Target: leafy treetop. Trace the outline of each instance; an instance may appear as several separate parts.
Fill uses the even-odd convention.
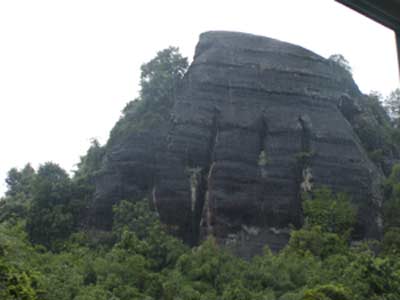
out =
[[[111,132],[108,144],[112,144],[119,137],[125,137],[133,133],[156,128],[161,128],[164,121],[169,119],[169,112],[175,100],[175,95],[181,81],[188,67],[188,61],[179,53],[179,49],[175,47],[170,47],[157,53],[156,57],[141,66],[140,88],[140,94],[139,98],[129,102],[122,111],[122,116]]]

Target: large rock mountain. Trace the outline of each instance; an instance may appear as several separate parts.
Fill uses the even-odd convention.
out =
[[[189,243],[194,244],[207,235],[213,234],[221,244],[228,245],[243,255],[254,254],[265,244],[276,250],[287,242],[290,225],[298,226],[302,223],[301,194],[325,185],[335,191],[348,193],[358,208],[358,223],[354,238],[379,236],[381,224],[380,218],[382,173],[369,159],[352,125],[355,116],[362,113],[363,96],[349,73],[339,65],[301,47],[265,37],[233,32],[206,32],[201,35],[193,61],[176,95],[169,117],[156,126],[138,131],[109,143],[102,170],[96,181],[96,195],[91,210],[92,224],[99,228],[110,228],[112,220],[112,205],[125,198],[136,199],[147,196],[164,224]]]

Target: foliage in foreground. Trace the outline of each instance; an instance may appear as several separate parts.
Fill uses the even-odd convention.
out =
[[[26,231],[25,219],[21,218],[17,221],[3,221],[0,225],[0,299],[44,299],[49,300],[132,299],[237,300],[333,300],[400,299],[400,262],[397,251],[379,255],[371,251],[368,242],[352,247],[348,241],[348,232],[353,223],[346,218],[355,214],[346,197],[334,195],[326,190],[321,190],[304,202],[306,218],[304,227],[294,231],[287,247],[275,255],[266,247],[263,254],[247,261],[234,256],[217,245],[214,239],[210,238],[197,247],[190,249],[175,238],[167,234],[146,201],[122,201],[114,209],[115,217],[111,243],[104,243],[91,232],[76,231],[63,241],[63,248],[52,249],[47,242],[32,244]],[[327,213],[334,214],[335,218],[320,218]]]

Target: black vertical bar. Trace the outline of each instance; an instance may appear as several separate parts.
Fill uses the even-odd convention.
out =
[[[399,80],[400,78],[400,29],[396,31],[395,32],[396,39],[397,49],[398,59],[399,75]]]

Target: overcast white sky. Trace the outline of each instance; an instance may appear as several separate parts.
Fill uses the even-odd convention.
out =
[[[0,0],[0,181],[3,182],[7,171],[14,166],[19,168],[29,162],[35,167],[46,161],[54,161],[70,172],[89,146],[91,138],[98,138],[103,144],[126,102],[137,97],[140,65],[154,57],[157,51],[172,45],[180,47],[182,53],[191,59],[200,33],[209,30],[230,30],[247,32],[272,37],[300,45],[326,57],[334,53],[342,53],[351,64],[356,82],[364,92],[376,90],[386,94],[398,86],[398,76],[394,37],[393,32],[331,0],[261,0],[257,1],[213,0],[192,1],[174,0],[164,1],[104,0]],[[1,184],[0,195],[5,191],[5,185]]]

